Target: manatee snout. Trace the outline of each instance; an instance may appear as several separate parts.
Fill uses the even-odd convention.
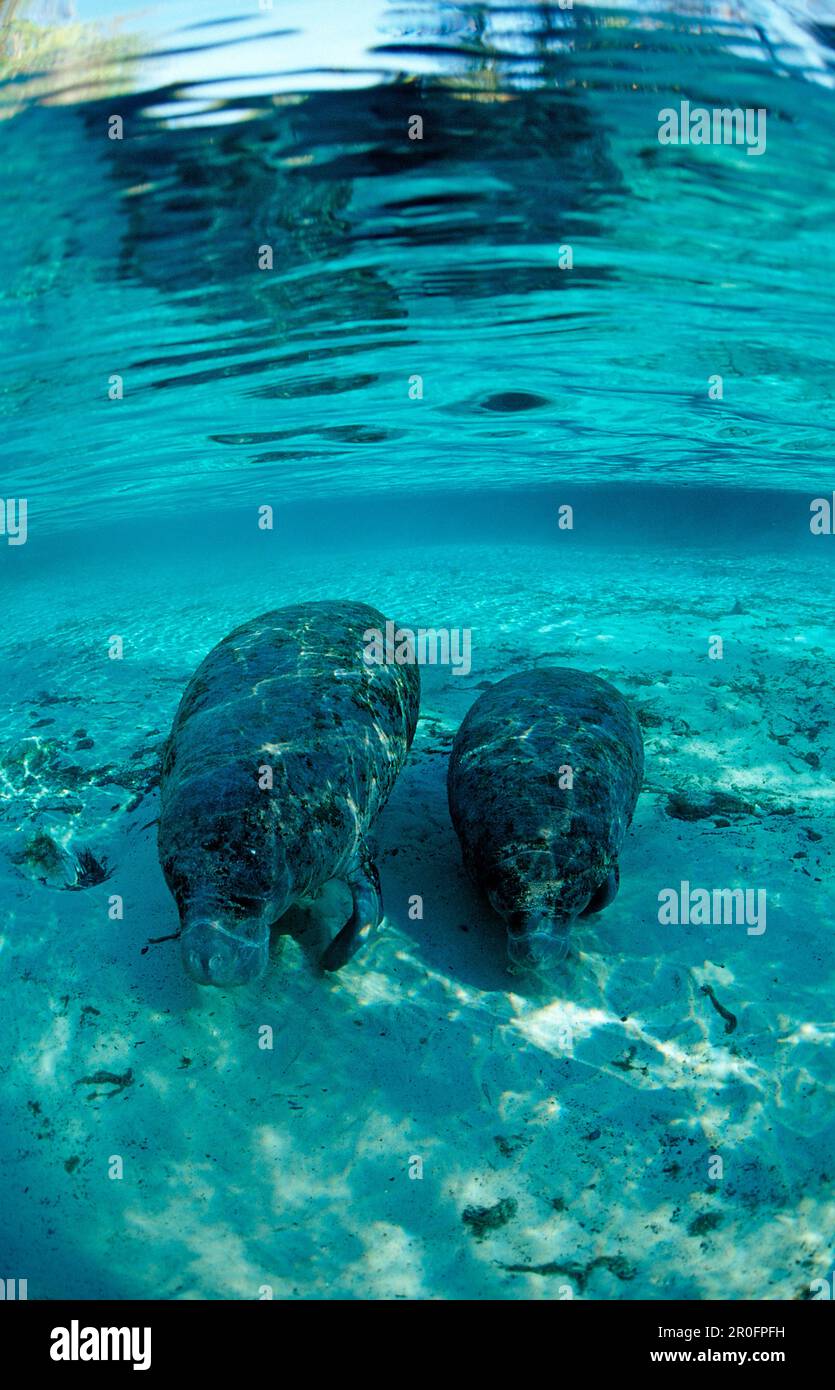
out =
[[[515,973],[526,971],[549,971],[563,962],[568,954],[571,930],[577,920],[600,912],[613,901],[617,894],[619,883],[619,870],[616,861],[599,886],[589,894],[584,904],[565,917],[556,918],[543,911],[511,915],[508,920],[508,953],[511,969]]]
[[[265,971],[268,961],[269,939],[268,930],[256,939],[245,939],[230,931],[219,921],[208,918],[190,923],[181,934],[181,946],[184,968],[192,980],[201,985],[211,985],[227,988],[248,983],[258,978]]]
[[[512,923],[508,925],[508,956],[511,970],[514,974],[529,971],[547,971],[563,962],[569,949],[569,924],[554,924],[545,918],[532,926],[527,919],[515,929]]]

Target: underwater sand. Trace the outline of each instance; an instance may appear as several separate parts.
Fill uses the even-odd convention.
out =
[[[800,1298],[832,1268],[833,1197],[832,824],[831,629],[823,552],[807,552],[800,586],[796,552],[585,547],[572,537],[572,554],[554,544],[386,545],[287,551],[272,565],[252,543],[225,549],[222,585],[211,546],[137,565],[127,551],[34,570],[15,593],[3,650],[3,892],[7,910],[0,955],[4,1026],[0,1152],[7,1264],[29,1280],[29,1297],[260,1298],[268,1285],[276,1298]],[[203,990],[185,978],[179,959],[176,910],[156,861],[157,757],[184,685],[199,658],[236,623],[271,606],[340,594],[370,600],[405,624],[472,628],[472,674],[424,667],[421,720],[411,756],[377,828],[386,926],[338,976],[321,977],[293,938],[281,938],[265,979],[240,991]],[[537,662],[576,664],[612,679],[637,709],[647,746],[646,784],[621,859],[621,891],[611,908],[576,927],[568,963],[544,988],[505,973],[503,929],[466,881],[445,803],[446,757],[453,732],[481,686]],[[660,927],[657,893],[680,883],[767,888],[767,932],[755,938],[742,925]],[[75,861],[11,863],[41,830],[70,855],[87,846],[111,873],[103,883],[67,892]],[[126,641],[123,661],[107,660],[107,640],[118,631]],[[724,661],[707,660],[707,637],[724,634]],[[124,920],[107,919],[111,893],[124,896]],[[423,896],[423,921],[408,917],[411,894]],[[113,1155],[123,1158],[122,1180],[107,1176]],[[263,1026],[273,1029],[272,1050],[258,1048]],[[723,1160],[722,1179],[708,1176],[713,1154]],[[737,799],[709,809],[717,790]]]

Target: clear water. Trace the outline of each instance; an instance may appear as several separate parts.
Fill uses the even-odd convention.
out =
[[[833,911],[832,537],[809,534],[810,501],[832,493],[833,14],[822,4],[689,4],[631,7],[354,2],[275,3],[272,10],[179,2],[118,19],[110,4],[7,6],[3,30],[0,303],[3,496],[28,499],[27,543],[0,546],[3,589],[0,864],[3,883],[0,1204],[4,1277],[28,1278],[29,1297],[387,1298],[806,1298],[832,1269]],[[176,912],[155,859],[158,753],[186,681],[203,654],[237,623],[274,605],[331,596],[363,598],[410,625],[472,629],[472,673],[427,667],[416,746],[378,828],[387,928],[339,977],[322,980],[287,940],[264,981],[243,993],[200,992],[180,968]],[[603,673],[633,701],[644,728],[648,771],[612,907],[577,930],[567,967],[544,988],[505,974],[501,927],[466,881],[445,804],[445,759],[454,730],[485,682],[547,660]],[[658,110],[680,102],[767,109],[767,151],[658,144]],[[755,937],[743,925],[661,926],[657,895],[681,883],[767,890],[768,930]],[[76,856],[87,849],[111,876],[88,884]],[[495,1208],[494,1228],[479,1231],[465,1211]],[[557,526],[562,504],[574,507],[574,530]],[[124,897],[123,920],[107,916],[112,893]],[[407,138],[412,115],[424,116],[423,140]],[[275,529],[259,530],[258,508],[270,505]]]

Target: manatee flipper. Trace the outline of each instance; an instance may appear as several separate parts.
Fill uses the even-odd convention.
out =
[[[615,899],[619,886],[619,867],[616,860],[610,869],[607,877],[592,896],[584,910],[580,915],[584,917],[593,914],[599,913]]]
[[[349,920],[331,942],[320,959],[322,969],[333,972],[339,970],[362,947],[379,924],[383,914],[380,883],[377,868],[370,858],[364,857],[347,876],[347,883],[353,898],[353,911]]]

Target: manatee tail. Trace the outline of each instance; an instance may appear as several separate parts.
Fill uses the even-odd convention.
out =
[[[353,909],[351,917],[331,942],[320,959],[320,966],[327,971],[336,971],[346,964],[365,943],[379,924],[382,917],[382,899],[378,871],[370,858],[366,858],[352,871],[347,880],[353,899]]]

